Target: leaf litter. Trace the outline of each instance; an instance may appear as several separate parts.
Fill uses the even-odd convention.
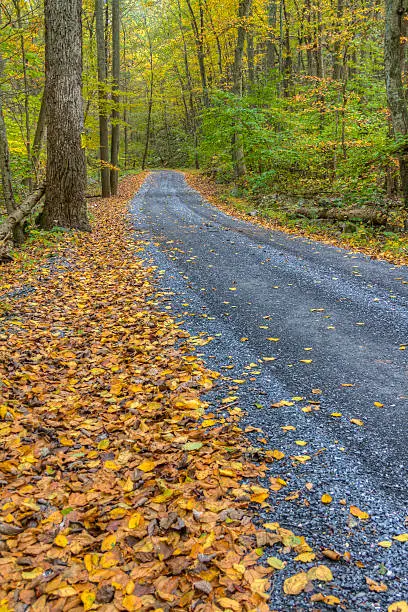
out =
[[[255,527],[254,503],[267,508],[269,496],[286,485],[285,479],[272,477],[269,488],[260,487],[253,479],[264,478],[268,464],[285,457],[281,450],[266,451],[260,463],[253,463],[249,445],[237,423],[242,411],[236,405],[237,395],[219,400],[232,417],[218,420],[207,414],[201,394],[210,390],[220,375],[205,368],[194,351],[202,339],[189,337],[167,313],[159,310],[153,277],[155,270],[143,262],[144,242],[134,240],[126,216],[126,203],[143,182],[144,174],[123,180],[120,197],[91,203],[95,221],[92,235],[67,234],[51,246],[34,247],[6,269],[0,288],[3,296],[0,324],[0,479],[2,487],[0,511],[0,612],[30,608],[35,611],[102,610],[269,610],[270,575],[285,568],[291,552],[300,563],[310,563],[317,557],[304,538],[274,522]],[[321,564],[287,578],[282,585],[286,595],[307,594],[334,578],[330,569]],[[334,607],[341,602],[334,596],[315,592],[310,599]],[[370,515],[353,506],[349,512],[363,520]],[[385,586],[366,578],[370,589],[381,591]],[[322,551],[333,562],[341,558],[340,552]],[[291,458],[302,463],[312,458],[304,454]],[[293,402],[282,400],[272,407],[293,406]],[[405,543],[407,533],[393,537]],[[20,289],[26,286],[36,288],[32,293]]]

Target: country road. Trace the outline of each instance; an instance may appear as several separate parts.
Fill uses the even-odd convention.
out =
[[[199,194],[187,186],[182,173],[164,171],[151,173],[131,206],[137,238],[146,240],[146,261],[156,265],[163,303],[192,335],[213,338],[198,349],[207,365],[228,377],[209,398],[215,408],[232,390],[245,414],[244,426],[261,428],[263,432],[249,432],[253,445],[281,449],[286,459],[273,464],[271,475],[284,477],[288,485],[271,497],[273,511],[264,515],[302,534],[314,545],[353,551],[365,569],[345,568],[337,581],[341,594],[348,593],[348,610],[384,609],[375,602],[402,599],[408,592],[405,544],[393,543],[390,549],[378,547],[378,542],[403,532],[407,501],[408,429],[408,268],[372,260],[365,256],[233,219],[203,200]],[[385,594],[363,591],[362,585],[366,576],[387,582],[389,589]],[[351,503],[370,513],[371,521],[366,524],[351,520],[346,508]],[[322,493],[330,493],[334,502],[325,506],[320,500]],[[289,458],[304,454],[311,458],[301,462]],[[295,610],[309,609],[305,598]],[[288,405],[270,407],[284,399]],[[293,500],[285,502],[285,497],[295,492]]]

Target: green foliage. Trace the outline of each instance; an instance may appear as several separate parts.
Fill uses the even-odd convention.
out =
[[[232,180],[231,141],[238,123],[243,136],[248,173],[247,182],[250,192],[263,193],[273,191],[306,196],[314,195],[341,196],[347,202],[365,203],[384,196],[385,171],[396,148],[395,143],[389,140],[386,116],[383,111],[384,95],[383,88],[375,87],[363,95],[359,94],[360,82],[351,83],[349,92],[343,93],[338,83],[327,81],[316,89],[315,84],[304,83],[296,96],[289,98],[278,97],[276,86],[259,86],[240,99],[230,93],[220,92],[213,96],[212,105],[202,116],[200,152],[205,167],[216,169],[220,176]]]

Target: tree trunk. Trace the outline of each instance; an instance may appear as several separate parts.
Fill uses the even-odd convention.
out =
[[[112,0],[112,100],[113,104],[112,117],[111,142],[111,163],[112,167],[110,171],[110,186],[112,195],[117,195],[118,187],[119,169],[118,171],[119,157],[120,131],[120,127],[119,123],[120,119],[119,105],[120,99],[119,95],[120,79],[120,9],[119,0]]]
[[[202,0],[199,0],[199,22],[197,19],[190,0],[186,0],[191,19],[190,20],[194,35],[201,81],[203,104],[205,107],[209,107],[209,99],[206,68],[205,63],[204,34],[204,11],[202,3]]]
[[[109,145],[109,132],[107,106],[107,71],[105,47],[104,16],[104,0],[95,0],[96,33],[97,49],[98,81],[99,121],[100,155],[100,172],[102,193],[102,197],[110,197]]]
[[[14,197],[10,164],[10,158],[6,127],[3,112],[3,99],[2,92],[0,89],[0,171],[3,195],[7,214],[10,215],[16,210],[16,205]],[[24,233],[20,224],[16,224],[13,229],[13,239],[16,244],[21,244],[24,240]],[[3,59],[0,54],[0,80],[3,75]]]
[[[39,162],[40,156],[43,140],[46,124],[46,112],[45,93],[44,89],[42,96],[40,109],[36,127],[32,149],[32,163],[34,171],[36,184],[38,184],[39,168]]]
[[[237,97],[242,97],[243,89],[243,61],[244,47],[246,32],[246,20],[250,12],[252,4],[252,0],[240,0],[239,4],[238,15],[239,20],[236,45],[235,49],[233,71],[233,84],[232,91]],[[239,120],[236,125],[236,130],[232,139],[232,154],[234,169],[234,174],[236,179],[243,177],[247,172],[245,161],[241,123]]]
[[[146,125],[146,129],[145,144],[142,163],[142,170],[145,170],[148,155],[150,138],[151,123],[153,102],[154,75],[153,64],[153,52],[152,39],[146,21],[145,25],[147,33],[149,53],[149,70],[148,101],[148,112]]]
[[[31,142],[30,117],[29,110],[29,90],[27,74],[27,61],[22,19],[21,14],[20,0],[13,0],[17,16],[17,25],[20,31],[20,43],[22,67],[24,87],[24,104],[25,126],[25,143],[26,147],[28,164],[30,169],[30,175],[26,177],[25,181],[31,191],[32,185],[32,173]]]
[[[82,73],[82,41],[81,0],[45,0],[45,51],[47,130],[47,147],[46,200],[41,221],[42,226],[47,229],[57,226],[86,230],[90,229],[87,214],[85,195],[86,185],[86,172],[85,153],[81,143],[83,126]]]
[[[398,155],[399,160],[401,188],[405,204],[405,227],[408,228],[408,146],[406,139],[408,132],[408,110],[402,78],[404,50],[403,42],[406,36],[407,23],[406,18],[408,11],[408,0],[386,0],[384,52],[384,60],[387,96],[392,122],[393,131],[396,138],[403,138]]]
[[[265,61],[267,74],[276,67],[277,59],[278,55],[276,47],[275,38],[275,30],[277,23],[277,5],[276,0],[270,0],[268,4],[268,34],[266,42],[266,54]]]

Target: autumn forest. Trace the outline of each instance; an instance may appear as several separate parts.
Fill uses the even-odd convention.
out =
[[[408,0],[0,0],[0,612],[181,612],[323,612],[327,610],[408,612],[407,534],[408,396]]]

